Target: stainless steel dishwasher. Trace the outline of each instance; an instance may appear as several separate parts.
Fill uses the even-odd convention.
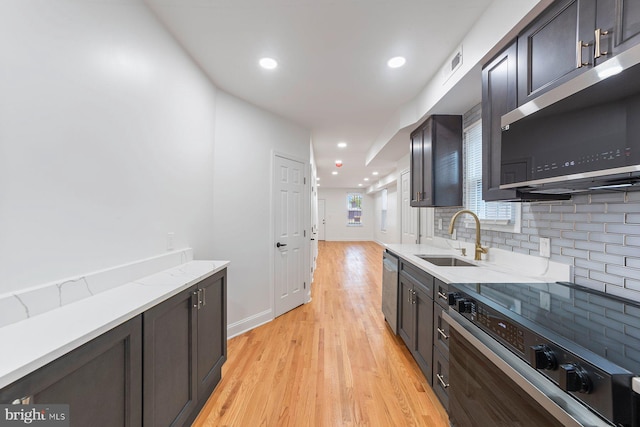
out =
[[[395,334],[399,333],[397,327],[398,321],[398,266],[399,260],[397,256],[389,251],[385,251],[383,254],[383,267],[382,290],[382,311],[385,317],[385,319]]]

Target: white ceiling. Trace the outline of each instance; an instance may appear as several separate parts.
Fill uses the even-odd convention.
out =
[[[146,0],[170,31],[210,77],[217,87],[263,108],[295,121],[311,130],[320,184],[326,187],[346,187],[369,186],[375,179],[371,174],[375,170],[382,176],[394,170],[396,161],[408,151],[408,138],[405,150],[387,150],[388,154],[376,160],[375,166],[365,166],[366,154],[393,113],[419,93],[457,47],[469,29],[492,0]],[[256,62],[264,55],[278,59],[279,68],[269,71],[261,69]],[[406,66],[392,70],[386,66],[387,59],[399,55],[407,58]],[[345,165],[337,170],[334,165],[335,159],[341,159]],[[348,148],[340,150],[336,145],[340,141],[348,142]],[[330,175],[335,170],[340,171],[338,176]]]

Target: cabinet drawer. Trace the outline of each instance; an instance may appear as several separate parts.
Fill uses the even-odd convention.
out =
[[[423,292],[425,292],[429,298],[433,299],[434,295],[434,277],[425,272],[409,263],[402,260],[400,264],[400,274],[403,275],[419,285],[423,288]]]
[[[448,300],[449,286],[441,280],[434,278],[434,299],[440,306],[446,310],[448,309]]]
[[[448,398],[449,376],[449,361],[443,356],[439,350],[435,349],[434,354],[433,389],[435,393],[448,413]]]
[[[436,348],[442,352],[444,356],[448,358],[449,350],[449,324],[443,319],[442,314],[444,310],[438,304],[434,304],[434,318],[433,341]]]

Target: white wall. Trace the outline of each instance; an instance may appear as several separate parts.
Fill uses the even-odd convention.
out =
[[[235,335],[272,319],[274,302],[273,291],[273,257],[275,241],[273,234],[273,219],[270,214],[271,208],[272,159],[274,151],[296,157],[308,165],[310,153],[310,131],[220,91],[217,100],[215,145],[214,154],[214,243],[213,257],[217,259],[230,259],[232,263],[229,268],[228,311],[229,336]],[[310,240],[310,212],[305,227]],[[305,271],[310,271],[310,266],[305,266]],[[309,260],[309,251],[304,258]],[[307,190],[309,180],[307,175]]]
[[[274,152],[294,156],[308,164],[310,153],[310,133],[303,128],[216,89],[140,0],[87,1],[67,0],[1,0],[0,5],[0,215],[0,294],[160,254],[167,250],[167,233],[174,232],[174,248],[193,247],[195,259],[226,259],[232,262],[229,268],[228,308],[229,336],[273,318],[273,219],[271,215],[271,163]],[[307,265],[310,257],[307,241]]]
[[[374,199],[370,195],[366,195],[364,189],[327,188],[319,187],[318,192],[318,199],[326,199],[326,241],[370,241],[374,239],[375,209]],[[363,194],[362,211],[362,226],[347,226],[347,194],[352,192],[359,192]]]
[[[480,62],[487,57],[498,53],[498,47],[503,47],[508,40],[516,36],[518,31],[529,21],[553,1],[551,0],[494,0],[483,14],[476,22],[461,42],[463,49],[463,63],[450,77],[443,73],[436,73],[423,89],[411,100],[402,106],[390,117],[381,133],[368,151],[366,161],[368,165],[383,149],[388,142],[397,137],[404,138],[401,130],[414,125],[429,115],[442,112],[432,111],[446,95],[471,72],[479,73]],[[479,89],[476,95],[480,96]]]
[[[193,246],[197,258],[207,258],[213,255],[213,149],[216,90],[140,1],[112,2],[57,0],[3,0],[0,4],[0,194],[0,294],[166,252],[168,231],[175,233],[175,248]]]
[[[387,187],[387,203],[386,230],[381,230],[383,201],[383,190],[370,194],[374,198],[375,208],[374,240],[381,244],[396,243],[400,243],[400,212],[398,211],[399,203],[398,205],[399,192],[395,182]]]

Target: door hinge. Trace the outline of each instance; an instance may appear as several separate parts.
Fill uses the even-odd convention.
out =
[[[303,184],[306,185],[306,177],[304,177],[303,180]]]
[[[306,289],[306,282],[302,282],[304,283],[304,289]]]
[[[306,230],[303,230],[303,237],[306,237]]]

